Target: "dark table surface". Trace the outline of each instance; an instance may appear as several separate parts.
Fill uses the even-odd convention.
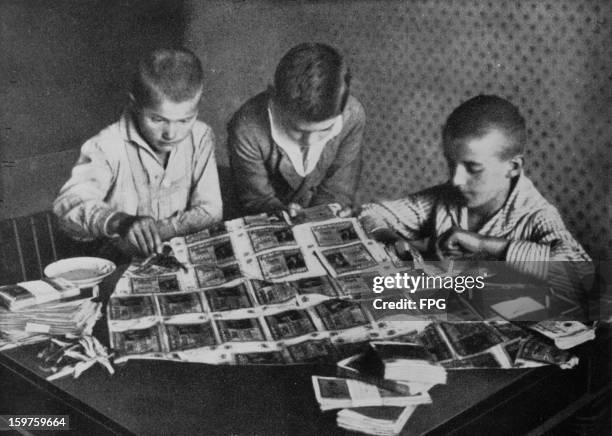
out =
[[[0,364],[35,388],[50,395],[70,410],[76,410],[99,424],[105,432],[158,435],[282,435],[345,434],[335,425],[336,411],[321,412],[315,399],[311,379],[312,375],[335,375],[334,365],[234,366],[222,366],[149,360],[131,361],[119,367],[112,377],[101,366],[95,366],[76,379],[69,377],[47,383],[35,360],[35,354],[42,345],[30,345],[0,353]],[[564,370],[551,366],[534,369],[497,370],[493,369],[449,371],[447,384],[435,386],[430,392],[434,404],[419,406],[406,425],[402,434],[410,435],[431,434],[521,434],[538,425],[576,400],[609,384],[609,340],[599,339],[572,350],[581,356],[581,363],[574,369]],[[105,300],[111,292],[121,270],[103,284],[101,295]],[[102,319],[97,325],[95,332],[103,341],[107,339],[106,320]],[[31,393],[5,392],[0,397],[0,401],[17,401],[19,396]],[[20,410],[20,413],[37,413],[36,410]],[[21,398],[20,404],[29,404]]]

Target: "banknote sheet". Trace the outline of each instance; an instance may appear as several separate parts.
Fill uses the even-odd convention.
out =
[[[375,406],[405,406],[431,403],[431,398],[427,392],[423,392],[413,395],[409,395],[403,394],[375,386],[358,380],[330,377],[312,376],[312,379],[315,395],[322,411],[345,408]]]
[[[226,222],[201,232],[169,241],[163,262],[134,262],[118,281],[107,307],[107,316],[111,343],[117,361],[132,359],[161,359],[218,364],[287,364],[313,362],[335,362],[366,350],[370,341],[416,342],[426,347],[436,361],[448,368],[488,367],[507,368],[526,364],[543,364],[541,354],[520,342],[528,335],[524,329],[513,330],[509,325],[485,323],[475,318],[473,323],[457,323],[450,317],[425,317],[417,310],[405,312],[373,308],[373,299],[397,303],[414,297],[409,293],[399,290],[376,294],[371,291],[374,278],[399,273],[421,274],[423,270],[418,260],[399,263],[390,256],[382,245],[368,238],[357,218],[336,218],[334,208],[326,206],[307,211],[301,218],[292,221],[286,213],[256,215]],[[456,312],[475,316],[469,309],[454,301]]]

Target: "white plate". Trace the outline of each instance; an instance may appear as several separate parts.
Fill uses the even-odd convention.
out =
[[[44,274],[48,277],[53,278],[61,277],[70,281],[81,288],[95,286],[116,269],[116,265],[112,262],[105,259],[94,257],[75,257],[60,260],[48,265],[44,270]]]

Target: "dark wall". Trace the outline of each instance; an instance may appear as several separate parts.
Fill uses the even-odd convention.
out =
[[[134,61],[144,49],[161,44],[181,44],[185,28],[182,1],[107,1],[4,1],[0,2],[0,56],[2,67],[0,71],[0,105],[0,152],[3,200],[0,209],[0,217],[17,216],[48,209],[61,184],[67,179],[71,167],[76,160],[81,143],[118,118],[125,100],[125,83]]]

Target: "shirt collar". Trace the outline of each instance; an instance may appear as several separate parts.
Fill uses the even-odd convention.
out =
[[[275,118],[273,109],[272,108],[273,102],[270,100],[267,107],[272,137],[278,145],[284,148],[285,146],[292,147],[300,147],[300,145],[288,135],[279,120]],[[328,135],[326,135],[322,141],[316,145],[324,145],[340,133],[343,126],[343,117],[341,113],[338,116],[334,118],[334,123]]]
[[[139,133],[135,123],[133,114],[130,110],[126,109],[123,113],[120,120],[120,126],[122,134],[126,140],[139,146],[143,148],[148,151],[154,155],[155,154],[144,138]]]
[[[298,174],[304,176],[312,171],[316,165],[321,155],[323,148],[326,144],[340,133],[343,127],[343,118],[342,113],[335,118],[334,123],[329,133],[319,142],[309,147],[308,154],[308,167],[304,169],[300,144],[288,135],[284,127],[274,115],[273,102],[269,99],[267,109],[270,126],[271,136],[274,142],[282,149],[286,152]]]
[[[506,217],[517,209],[521,207],[525,196],[529,196],[529,192],[527,192],[532,185],[521,169],[520,173],[512,182],[511,190],[501,208],[488,218],[479,231],[482,231],[490,226],[492,222],[500,217]],[[464,229],[468,229],[468,209],[464,206],[460,206],[454,210],[456,210],[455,224]],[[455,192],[451,185],[451,192]],[[449,209],[449,213],[453,214]]]
[[[512,182],[511,190],[508,196],[501,209],[506,210],[513,207],[516,203],[518,198],[519,198],[521,193],[524,191],[524,187],[526,179],[523,174],[522,169],[518,176]]]
[[[523,205],[523,201],[526,194],[529,195],[527,192],[530,184],[528,179],[524,175],[522,169],[520,173],[512,182],[511,190],[501,208],[486,221],[481,228],[481,230],[487,230],[492,224],[492,223],[499,219],[505,221],[511,217],[516,211],[521,209]]]

